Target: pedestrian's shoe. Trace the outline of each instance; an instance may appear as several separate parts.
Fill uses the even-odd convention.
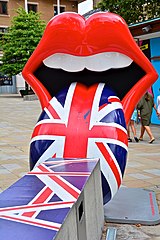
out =
[[[134,137],[135,141],[138,142],[139,142],[139,139],[136,137]]]
[[[130,138],[128,138],[128,142],[132,142],[132,139]]]
[[[143,137],[142,139],[140,136],[139,141],[143,141]]]
[[[155,138],[152,138],[149,142],[151,145],[155,140]]]

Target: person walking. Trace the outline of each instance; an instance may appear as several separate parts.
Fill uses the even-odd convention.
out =
[[[131,128],[134,138],[135,141],[138,142],[139,142],[139,138],[138,140],[136,133],[135,123],[137,120],[137,110],[135,109],[131,117],[128,127],[127,131],[128,135],[128,142],[132,142],[132,139],[130,135],[130,128]]]
[[[156,108],[156,106],[154,102],[153,97],[149,92],[146,92],[144,96],[142,97],[137,106],[137,109],[140,110],[141,124],[141,131],[139,139],[141,141],[143,141],[143,137],[145,132],[146,131],[150,139],[149,142],[150,144],[154,142],[155,140],[155,139],[152,133],[150,128],[151,118],[153,107],[158,115],[158,112]]]

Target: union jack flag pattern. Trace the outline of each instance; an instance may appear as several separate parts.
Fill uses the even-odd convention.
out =
[[[61,159],[50,159],[41,164],[7,189],[0,194],[0,239],[3,240],[36,240],[54,240],[57,234],[60,229],[73,205],[77,200],[87,181],[90,175],[97,163],[98,159],[78,159],[74,160],[70,159],[65,160]]]
[[[116,193],[121,184],[125,168],[128,146],[127,134],[125,121],[122,106],[120,100],[110,88],[102,83],[96,84],[88,88],[79,83],[72,83],[69,87],[61,92],[49,102],[48,107],[44,109],[37,123],[33,132],[30,149],[30,163],[31,169],[49,158],[85,158],[99,158],[101,166],[103,195],[104,203],[108,202]]]

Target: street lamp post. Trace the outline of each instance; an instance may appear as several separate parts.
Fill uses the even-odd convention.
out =
[[[25,10],[27,14],[28,12],[28,7],[27,0],[25,0]]]
[[[57,13],[60,14],[60,0],[57,0]]]

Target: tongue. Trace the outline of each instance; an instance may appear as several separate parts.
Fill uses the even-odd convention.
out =
[[[101,83],[87,88],[83,85],[78,83],[72,83],[68,89],[61,92],[51,100],[48,106],[42,114],[34,130],[32,137],[30,153],[30,161],[31,169],[35,164],[37,165],[52,157],[63,158],[99,158],[100,160],[102,175],[102,183],[104,202],[105,203],[112,198],[120,186],[125,169],[127,152],[127,145],[128,141],[125,126],[125,121],[121,103],[112,90]]]
[[[91,130],[89,130],[90,124],[91,112],[93,104],[95,93],[97,88],[97,84],[87,89],[86,87],[80,84],[77,84],[73,95],[70,110],[67,127],[66,138],[64,150],[64,158],[70,158],[68,157],[77,158],[85,158],[87,153],[87,149],[88,139],[90,137],[94,137],[96,136],[96,132]]]

